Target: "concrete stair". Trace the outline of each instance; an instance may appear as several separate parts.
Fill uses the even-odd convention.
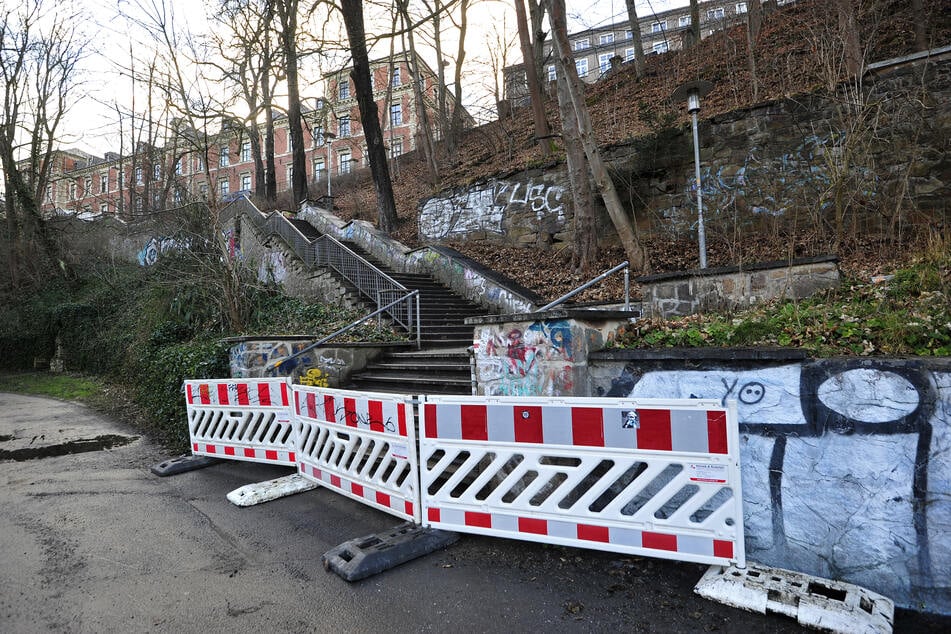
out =
[[[350,389],[411,394],[471,394],[471,382],[470,363],[467,348],[472,345],[473,328],[464,324],[465,318],[487,314],[486,309],[465,299],[427,275],[396,272],[381,263],[357,245],[346,242],[346,246],[407,288],[420,291],[421,349],[388,352],[351,378]]]

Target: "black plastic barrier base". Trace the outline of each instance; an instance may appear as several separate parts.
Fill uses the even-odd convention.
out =
[[[150,471],[157,476],[164,477],[175,475],[207,467],[221,462],[220,459],[204,456],[198,456],[186,454],[181,456],[164,461],[151,467]]]
[[[411,523],[407,523],[386,532],[349,540],[325,553],[322,558],[325,569],[332,571],[347,581],[357,581],[392,568],[455,543],[459,538],[459,533],[427,528]]]

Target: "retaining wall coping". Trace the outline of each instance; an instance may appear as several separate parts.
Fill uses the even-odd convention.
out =
[[[441,245],[429,245],[410,252],[430,250],[464,265],[468,269],[512,293],[521,297],[531,303],[537,305],[543,305],[547,303],[544,297],[503,274],[488,268],[453,248]]]
[[[636,283],[645,284],[701,277],[709,277],[768,270],[825,263],[838,263],[839,257],[831,255],[824,255],[787,260],[756,263],[745,265],[739,265],[663,273],[635,278]]]
[[[570,308],[558,308],[547,311],[527,313],[470,317],[465,320],[465,325],[483,325],[533,321],[573,320],[581,321],[633,320],[641,316],[638,311],[599,310]]]
[[[734,361],[756,360],[761,361],[800,361],[812,358],[806,351],[798,348],[782,348],[776,347],[744,348],[692,347],[672,347],[670,348],[633,349],[609,348],[594,352],[589,355],[589,360],[618,361],[689,360]]]

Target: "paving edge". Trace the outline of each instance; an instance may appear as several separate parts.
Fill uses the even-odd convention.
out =
[[[374,575],[453,544],[460,538],[458,533],[423,527],[412,523],[406,523],[391,530],[354,539],[345,542],[326,552],[322,557],[324,567],[346,580],[352,582]]]
[[[763,565],[747,561],[747,568],[711,566],[693,590],[702,597],[731,606],[763,614],[780,614],[793,618],[802,626],[828,632],[846,634],[889,634],[893,631],[894,615],[894,604],[891,599],[856,585]]]

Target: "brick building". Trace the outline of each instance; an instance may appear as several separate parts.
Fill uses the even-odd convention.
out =
[[[251,142],[242,126],[226,121],[214,133],[205,133],[173,123],[164,147],[140,143],[134,152],[123,155],[111,152],[100,158],[75,149],[56,151],[47,194],[43,204],[44,212],[65,211],[91,216],[113,214],[130,218],[153,211],[178,206],[189,201],[214,198],[228,200],[239,192],[252,192],[255,187],[255,168]],[[316,197],[327,192],[328,181],[368,165],[365,140],[349,68],[324,75],[325,98],[306,100],[302,107],[306,162],[311,193]],[[413,77],[409,54],[400,54],[371,62],[375,98],[388,151],[393,159],[416,148],[422,130],[412,82]],[[292,150],[287,118],[279,115],[274,123],[275,174],[279,192],[290,189],[292,170]],[[437,76],[421,59],[417,59],[420,86],[431,127],[436,120]],[[472,126],[471,116],[464,114],[467,125]]]

